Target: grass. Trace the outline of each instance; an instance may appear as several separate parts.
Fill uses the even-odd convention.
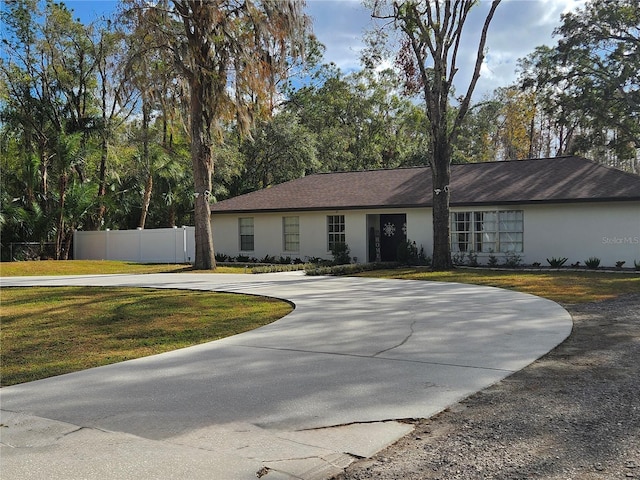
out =
[[[3,288],[1,293],[2,325],[0,336],[2,347],[2,376],[0,383],[5,386],[172,350],[225,337],[261,326],[284,316],[291,310],[291,305],[281,301],[257,297],[206,292],[120,288],[55,287],[51,288]],[[625,293],[640,292],[640,275],[593,272],[539,272],[479,270],[460,269],[447,272],[433,272],[424,268],[401,268],[361,273],[357,276],[369,277],[454,282],[500,287],[533,294],[566,304],[606,300]],[[167,272],[194,272],[190,265],[149,265],[110,261],[42,261],[0,263],[0,276],[106,274],[141,274]],[[217,273],[245,271],[243,267],[218,267]]]
[[[568,304],[607,300],[625,293],[640,293],[640,275],[632,273],[627,274],[596,272],[555,271],[551,272],[529,272],[514,270],[505,271],[460,269],[446,272],[433,272],[424,268],[402,268],[390,270],[380,270],[362,273],[357,276],[366,277],[455,282],[499,287],[537,295],[561,303]]]
[[[75,260],[63,261],[48,260],[44,261],[0,262],[0,276],[4,277],[15,276],[44,276],[96,274],[137,274],[195,272],[203,273],[212,271],[196,271],[190,264],[143,264],[131,262],[100,260],[93,261],[89,260]],[[214,271],[218,273],[236,273],[244,271],[244,264],[240,267],[219,267]]]
[[[1,293],[2,311],[2,327],[0,334],[2,349],[2,387],[168,351],[229,336],[256,328],[281,318],[292,310],[291,305],[280,300],[244,295],[157,289],[85,287],[35,287],[31,288],[3,288]]]

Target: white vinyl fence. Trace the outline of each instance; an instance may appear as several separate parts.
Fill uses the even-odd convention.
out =
[[[193,263],[195,256],[195,227],[184,226],[177,228],[153,229],[91,231],[75,231],[74,236],[73,247],[75,260],[112,260],[131,261],[141,263]]]

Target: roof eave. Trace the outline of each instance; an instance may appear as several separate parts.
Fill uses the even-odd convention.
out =
[[[610,203],[627,202],[640,201],[640,196],[638,197],[613,197],[591,198],[575,198],[553,199],[521,199],[494,201],[454,202],[449,203],[451,207],[465,207],[499,205],[526,205],[549,204],[560,204],[583,203]]]
[[[329,205],[313,207],[278,208],[256,209],[243,209],[211,210],[211,214],[236,214],[269,213],[306,212],[333,211],[364,210],[379,210],[402,209],[425,208],[432,208],[432,203],[424,203],[421,204],[373,205],[349,206],[343,206]],[[474,207],[508,205],[562,204],[579,203],[611,203],[640,201],[640,196],[636,197],[627,197],[581,198],[549,199],[541,199],[535,200],[521,199],[494,201],[453,202],[449,203],[451,207]]]
[[[400,204],[396,205],[373,205],[351,206],[328,206],[306,207],[284,208],[270,208],[246,209],[211,210],[211,214],[224,214],[257,213],[273,213],[296,212],[340,211],[355,210],[368,210],[410,208],[430,208],[432,204]]]

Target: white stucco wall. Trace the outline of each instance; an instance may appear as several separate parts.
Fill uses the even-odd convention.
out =
[[[345,215],[345,240],[350,249],[350,255],[357,258],[357,262],[366,262],[368,251],[367,234],[368,236],[367,215],[402,213],[407,213],[407,235],[410,240],[415,241],[418,247],[423,246],[429,256],[432,248],[431,221],[431,210],[426,209],[388,209],[303,212],[295,212],[290,214],[276,213],[257,213],[252,215],[230,214],[212,214],[212,223],[215,251],[234,257],[241,255],[262,259],[267,255],[305,259],[309,257],[319,257],[332,260],[332,255],[328,248],[327,215]],[[283,231],[282,220],[283,216],[298,216],[300,227],[300,252],[287,252],[283,250]],[[241,252],[238,219],[251,216],[254,220],[254,252]]]
[[[640,262],[640,202],[617,202],[619,203],[598,204],[592,203],[543,206],[525,206],[524,211],[524,247],[526,263],[539,262],[543,265],[548,265],[546,259],[553,257],[568,257],[567,265],[580,262],[582,266],[589,257],[598,257],[601,261],[601,266],[615,266],[617,261],[625,261],[625,267],[634,267],[634,260]]]
[[[346,242],[350,248],[352,257],[357,257],[359,262],[366,262],[368,250],[367,237],[367,215],[402,213],[407,214],[407,238],[423,248],[428,256],[433,252],[431,208],[391,209],[301,212],[289,214],[275,213],[249,215],[217,214],[213,216],[214,243],[216,251],[232,256],[245,255],[260,259],[267,255],[305,259],[311,257],[333,258],[327,248],[327,215],[345,215]],[[625,261],[625,267],[633,267],[634,261],[640,261],[640,202],[620,202],[603,204],[589,203],[576,204],[464,207],[455,207],[453,211],[524,210],[524,249],[521,262],[528,264],[538,262],[544,266],[548,265],[546,258],[566,256],[568,265],[578,262],[582,264],[590,257],[599,257],[603,266],[615,266],[617,261]],[[300,224],[300,252],[283,252],[283,235],[282,218],[289,215],[298,216]],[[238,217],[254,217],[254,238],[255,250],[251,252],[240,252]],[[478,260],[486,264],[488,254],[480,254]]]
[[[418,248],[423,247],[427,256],[431,256],[433,249],[433,223],[432,208],[418,208],[407,212],[407,238],[411,241],[415,241]]]

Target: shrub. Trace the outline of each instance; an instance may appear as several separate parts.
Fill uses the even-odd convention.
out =
[[[398,245],[397,250],[397,259],[399,263],[406,265],[416,265],[418,262],[418,250],[415,242],[411,242],[410,240],[406,240]]]
[[[622,269],[623,265],[627,262],[623,261],[616,261],[616,269]]]
[[[345,243],[336,243],[332,249],[331,252],[333,256],[333,263],[336,265],[343,265],[351,263],[350,250],[349,246]]]
[[[585,260],[585,264],[588,268],[592,269],[596,269],[599,267],[600,263],[600,259],[596,257],[590,257],[589,259]]]
[[[640,271],[640,262],[636,260],[634,260],[634,266],[636,271]]]
[[[330,266],[334,263],[330,260],[329,260],[319,257],[306,257],[306,262],[304,263],[308,265],[323,266]]]
[[[418,254],[418,263],[419,265],[430,266],[432,261],[431,257],[427,256],[425,252],[424,248],[421,244],[420,250]]]
[[[475,251],[471,250],[468,254],[468,265],[472,267],[476,267],[479,265],[478,260],[478,255]]]
[[[520,266],[522,258],[522,256],[517,253],[513,251],[509,251],[505,253],[504,266],[508,267],[509,268],[516,268]]]
[[[552,268],[559,268],[563,266],[566,262],[568,259],[565,257],[561,257],[555,258],[557,257],[553,257],[550,259],[548,258],[546,259]]]
[[[307,265],[303,264],[270,264],[272,265],[258,266],[251,268],[251,273],[257,274],[264,273],[273,273],[295,271],[302,270],[307,268]]]
[[[372,270],[394,268],[400,265],[396,262],[380,262],[378,263],[366,263],[329,266],[307,265],[305,269],[305,273],[310,276],[327,275],[348,275]]]
[[[215,257],[216,262],[220,263],[229,261],[229,256],[223,253],[217,253],[216,252]]]
[[[488,258],[488,266],[494,268],[492,267],[496,267],[498,264],[498,259],[493,252],[492,250]]]
[[[452,255],[452,263],[455,265],[461,265],[464,263],[465,253],[463,252],[457,252]]]

